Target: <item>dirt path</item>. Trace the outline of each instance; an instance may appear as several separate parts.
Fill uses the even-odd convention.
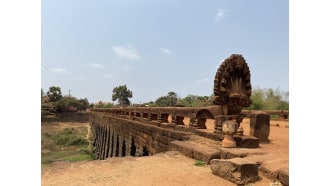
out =
[[[177,152],[166,152],[157,154],[153,156],[137,157],[112,158],[105,160],[85,161],[72,163],[64,162],[59,162],[55,163],[50,167],[42,167],[41,182],[43,186],[55,186],[60,185],[73,186],[96,185],[100,186],[115,185],[138,185],[162,185],[178,186],[181,185],[206,186],[210,185],[232,186],[237,185],[233,183],[212,174],[211,170],[209,166],[200,167],[194,165],[195,160],[182,155]],[[288,149],[289,142],[288,127],[288,122],[284,121],[271,121],[271,131],[270,135],[271,145],[261,144],[261,148],[263,148],[277,156],[282,156],[288,158],[289,148]],[[252,185],[256,186],[269,186],[272,181],[260,175],[262,179]],[[248,120],[244,120],[241,125],[245,130],[244,134],[248,134]],[[277,148],[273,148],[274,144]]]

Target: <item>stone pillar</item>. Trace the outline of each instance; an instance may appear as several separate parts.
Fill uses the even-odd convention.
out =
[[[157,120],[159,123],[163,122],[163,119],[161,114],[160,112],[157,116]]]
[[[131,142],[130,137],[127,136],[125,139],[126,152],[126,156],[130,156]]]
[[[114,153],[114,137],[115,135],[113,130],[112,132],[109,133],[111,133],[110,144],[110,157],[113,157]]]
[[[118,134],[115,133],[114,136],[114,145],[113,143],[114,147],[113,152],[113,157],[118,157],[118,147],[117,143],[118,141],[117,142],[118,138]]]
[[[175,109],[174,107],[171,115],[171,123],[175,124],[176,125],[178,123],[176,118]]]
[[[121,136],[119,134],[118,139],[119,139],[119,143],[118,156],[121,157],[122,157],[122,152],[123,140]]]
[[[102,145],[102,159],[103,159],[107,158],[105,157],[106,155],[106,145],[107,137],[106,139],[107,135],[106,137],[107,133],[107,129],[105,124],[102,129],[103,131],[103,135],[102,142],[103,140]]]
[[[270,141],[268,139],[270,131],[270,115],[265,112],[261,111],[255,111],[250,114],[250,136],[254,136],[258,138],[260,142],[266,142]]]
[[[221,118],[222,120],[221,116],[215,116],[214,119],[214,133],[219,134],[223,134],[222,129],[222,122]]]
[[[237,146],[235,139],[233,137],[234,134],[236,133],[238,125],[236,121],[234,120],[225,120],[222,124],[222,130],[224,134],[224,138],[222,142],[222,147],[230,148],[234,147],[238,147]]]
[[[104,152],[105,142],[104,144],[105,140],[105,130],[104,126],[101,126],[101,138],[100,153],[100,158],[101,160],[104,159]]]
[[[107,126],[106,129],[106,136],[105,143],[106,141],[105,146],[105,154],[104,158],[108,158],[109,156],[109,143],[110,139],[109,141],[110,136],[109,132],[110,134],[110,127]]]
[[[199,128],[198,127],[196,120],[196,115],[194,111],[190,116],[190,118],[189,127],[195,128]]]
[[[143,147],[140,145],[136,143],[136,151],[135,155],[136,157],[140,157],[143,156]]]

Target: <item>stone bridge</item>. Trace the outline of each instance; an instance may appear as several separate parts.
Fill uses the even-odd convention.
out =
[[[207,162],[211,167],[213,173],[240,185],[248,181],[253,182],[259,179],[258,172],[259,161],[253,162],[241,159],[249,155],[263,154],[260,150],[246,150],[249,149],[258,149],[259,145],[259,139],[267,140],[269,133],[269,114],[262,112],[241,111],[243,107],[248,107],[251,103],[250,97],[251,95],[250,72],[248,67],[243,57],[237,54],[233,54],[220,65],[214,79],[214,105],[206,107],[128,107],[95,109],[91,109],[90,117],[91,131],[93,138],[93,151],[98,159],[100,160],[112,157],[135,156],[146,156],[170,150],[176,150],[189,157]],[[251,117],[250,126],[255,127],[250,131],[250,135],[244,135],[238,130],[241,122],[245,116]],[[276,111],[271,114],[281,115],[283,117],[288,116],[288,112]],[[286,186],[288,183],[288,173],[281,182]],[[242,151],[237,148],[231,147],[240,147],[246,149]],[[260,136],[251,135],[251,131],[252,131]],[[228,166],[231,166],[229,173]],[[229,159],[231,161],[223,161]]]
[[[198,107],[194,108],[190,107],[136,107],[118,108],[96,109],[92,109],[90,117],[93,134],[95,138],[94,144],[96,153],[98,159],[103,159],[114,156],[123,156],[130,155],[135,156],[150,155],[168,150],[170,142],[174,140],[183,140],[188,133],[191,133],[211,139],[221,141],[223,137],[220,124],[222,120],[231,116],[222,117],[221,106],[210,106],[208,107]],[[207,119],[212,119],[214,122],[214,129],[207,129],[205,124]],[[235,116],[230,117],[240,120],[244,119],[242,114],[240,117]],[[186,120],[186,126],[184,122]]]

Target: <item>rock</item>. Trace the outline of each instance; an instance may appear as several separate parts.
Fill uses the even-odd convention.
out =
[[[234,135],[234,138],[236,142],[238,147],[245,148],[258,148],[259,146],[259,139],[253,136],[246,136]]]
[[[212,171],[212,173],[223,178],[232,182],[238,185],[244,185],[248,183],[253,183],[259,180],[260,178],[258,175],[258,165],[253,162],[246,160],[242,158],[235,158],[231,159],[227,159],[225,160],[219,159],[214,159],[210,161],[210,167]]]

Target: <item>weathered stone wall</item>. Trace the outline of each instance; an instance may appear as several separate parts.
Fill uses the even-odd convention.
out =
[[[105,159],[111,157],[119,157],[131,155],[132,156],[142,156],[151,155],[159,152],[163,152],[167,150],[169,145],[169,142],[175,140],[183,140],[186,133],[182,132],[159,127],[155,125],[145,124],[139,121],[116,117],[116,116],[105,115],[101,113],[92,113],[90,117],[91,127],[94,140],[93,144],[97,160],[98,159]]]

